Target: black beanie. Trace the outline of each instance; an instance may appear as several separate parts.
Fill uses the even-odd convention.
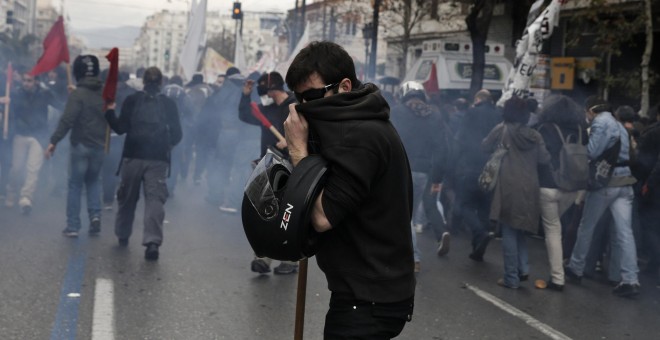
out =
[[[73,71],[76,81],[80,81],[83,77],[95,77],[99,75],[99,61],[97,57],[93,55],[80,55],[75,59],[73,67]]]

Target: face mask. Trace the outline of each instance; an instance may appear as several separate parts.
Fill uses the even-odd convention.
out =
[[[262,106],[266,106],[270,105],[274,103],[274,100],[270,97],[267,95],[264,95],[260,96],[260,99]]]

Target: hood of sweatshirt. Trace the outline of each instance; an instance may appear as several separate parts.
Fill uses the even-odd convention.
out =
[[[84,78],[80,80],[77,84],[78,87],[83,87],[89,89],[93,91],[97,91],[101,90],[103,86],[103,82],[97,77],[84,77]]]
[[[506,124],[506,128],[507,128],[510,139],[519,149],[526,150],[533,148],[538,144],[539,134],[534,130],[522,124],[516,123],[512,124]]]
[[[308,102],[302,103],[296,106],[296,110],[308,119],[324,121],[366,120],[376,119],[385,120],[389,120],[389,106],[376,85],[368,83],[355,90],[350,92],[340,93]]]

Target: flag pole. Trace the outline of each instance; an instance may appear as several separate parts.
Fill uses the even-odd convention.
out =
[[[66,62],[65,64],[67,80],[67,85],[69,86],[73,86],[73,82],[71,74],[71,67],[69,62]]]
[[[5,103],[4,111],[3,128],[3,139],[6,140],[8,139],[8,129],[9,111],[10,103]],[[8,67],[8,71],[6,77],[6,82],[5,97],[10,100],[10,90],[12,81],[13,73],[11,62],[9,62]]]

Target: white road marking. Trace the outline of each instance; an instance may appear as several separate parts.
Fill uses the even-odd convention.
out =
[[[114,340],[114,299],[113,282],[108,279],[97,278],[95,288],[92,330],[92,340]]]
[[[501,300],[498,298],[474,286],[465,283],[465,287],[474,292],[478,296],[489,302],[508,313],[522,320],[530,326],[538,330],[553,340],[571,340],[571,338],[564,334],[556,330],[550,326],[539,321],[528,314]]]

